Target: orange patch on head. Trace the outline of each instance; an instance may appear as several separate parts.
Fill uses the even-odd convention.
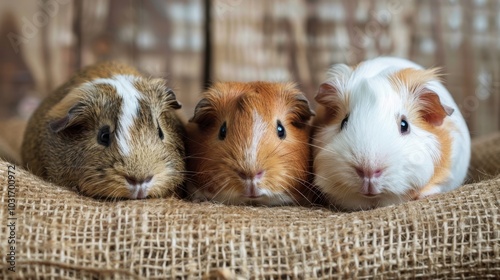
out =
[[[417,93],[424,86],[431,81],[440,81],[439,68],[433,68],[424,70],[422,69],[406,68],[392,74],[389,78],[390,82],[398,93],[403,88],[401,87],[407,88],[408,92]]]

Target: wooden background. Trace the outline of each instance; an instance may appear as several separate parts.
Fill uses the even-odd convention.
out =
[[[427,67],[441,65],[445,74],[444,79],[466,119],[473,137],[500,130],[500,1],[472,0],[376,0],[275,0],[271,1],[219,0],[206,1],[196,0],[146,0],[142,1],[104,0],[7,0],[0,2],[0,119],[16,117],[26,119],[43,97],[83,66],[107,59],[116,59],[128,62],[154,76],[167,78],[183,105],[184,115],[190,116],[202,90],[209,83],[216,80],[271,80],[276,81],[295,80],[312,101],[318,86],[325,78],[325,72],[331,64],[340,62],[352,64],[380,55],[394,55],[409,58]]]

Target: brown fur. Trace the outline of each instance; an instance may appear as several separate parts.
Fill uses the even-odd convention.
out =
[[[293,84],[258,82],[246,83],[229,82],[225,83],[217,83],[205,93],[187,127],[188,138],[187,149],[189,155],[187,163],[188,169],[192,173],[192,180],[198,190],[207,191],[212,194],[218,193],[225,194],[233,193],[242,194],[244,190],[244,185],[236,172],[256,173],[260,169],[264,169],[266,173],[260,186],[274,193],[285,193],[289,195],[298,203],[309,199],[307,195],[309,189],[308,180],[308,161],[310,153],[308,142],[310,128],[309,120],[314,113],[310,110],[308,102],[303,95]],[[247,165],[245,159],[245,149],[249,144],[252,138],[252,114],[255,109],[268,126],[258,147],[256,164]],[[281,121],[286,130],[286,137],[283,141],[276,135],[276,125],[277,120]],[[227,137],[223,140],[218,139],[219,130],[223,122],[227,122]]]
[[[317,102],[316,115],[313,119],[312,124],[312,129],[311,133],[312,137],[316,137],[317,133],[323,128],[335,124],[341,123],[347,114],[346,108],[350,107],[349,106],[349,95],[340,95],[337,89],[332,85],[327,82],[321,84],[319,89],[315,97],[315,101]],[[341,100],[342,97],[345,100]],[[345,104],[347,105],[340,105]]]
[[[171,194],[183,182],[184,166],[183,127],[173,110],[178,107],[174,95],[168,92],[163,80],[142,77],[136,70],[124,64],[113,62],[104,62],[84,69],[46,98],[32,116],[27,127],[23,144],[22,156],[25,167],[37,175],[57,184],[73,187],[77,186],[81,192],[89,196],[111,198],[127,198],[131,192],[126,186],[126,176],[142,179],[153,176],[153,185],[148,193],[148,197],[161,197]],[[129,156],[125,157],[120,154],[114,135],[116,131],[122,100],[111,85],[100,84],[91,89],[79,89],[82,84],[100,78],[109,78],[118,74],[133,75],[139,79],[135,86],[143,98],[140,102],[139,114],[131,128],[132,142]],[[110,147],[97,144],[97,133],[103,125],[109,125],[111,142]],[[160,125],[164,135],[163,141],[159,138],[157,125]],[[166,166],[170,166],[175,172],[166,172]]]

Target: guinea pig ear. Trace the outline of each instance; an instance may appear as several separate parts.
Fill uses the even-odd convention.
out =
[[[166,99],[170,107],[177,110],[178,108],[179,110],[182,106],[182,104],[181,103],[177,101],[176,96],[173,90],[169,88],[167,88],[165,92],[166,96],[167,99]]]
[[[295,101],[292,107],[292,113],[296,115],[298,121],[294,125],[301,126],[307,122],[311,119],[311,117],[315,116],[316,114],[310,107],[309,101],[307,99],[302,93],[295,95]]]
[[[328,82],[324,82],[326,83],[321,84],[315,97],[315,101],[319,104],[324,106],[326,109],[328,118],[335,118],[340,108],[340,102],[339,91],[337,87]]]
[[[49,122],[49,127],[54,133],[58,133],[63,130],[72,126],[77,123],[82,119],[83,115],[83,109],[84,105],[81,101],[81,90],[76,89],[69,93],[58,103],[48,112]]]
[[[338,89],[334,86],[331,84],[327,82],[321,84],[315,97],[315,100],[320,104],[327,107],[333,105],[335,105],[331,103],[336,103],[337,96],[338,94]]]
[[[354,69],[345,64],[335,64],[328,72],[328,78],[327,82],[322,83],[319,88],[315,99],[318,104],[323,105],[327,110],[329,117],[334,118],[339,110],[341,102],[340,95]]]
[[[454,109],[442,103],[438,95],[433,91],[427,88],[423,88],[418,95],[418,101],[421,106],[419,110],[424,120],[430,124],[435,126],[439,126],[443,123],[444,117],[452,115]]]
[[[201,128],[205,128],[209,126],[215,121],[214,110],[213,106],[210,101],[206,98],[202,98],[198,103],[195,108],[194,114],[192,118],[189,119],[189,122],[197,123]]]

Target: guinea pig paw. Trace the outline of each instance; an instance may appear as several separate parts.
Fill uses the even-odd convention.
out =
[[[441,193],[441,187],[436,185],[437,186],[428,186],[421,190],[416,199],[422,199],[436,195]]]

